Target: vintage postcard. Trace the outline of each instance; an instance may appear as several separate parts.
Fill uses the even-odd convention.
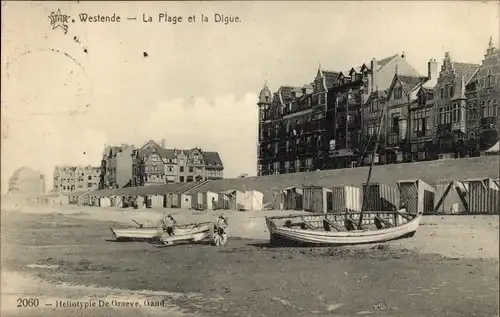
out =
[[[1,316],[170,316],[174,317],[285,316],[499,316],[499,261],[500,167],[499,151],[500,55],[500,5],[498,1],[38,1],[2,1],[1,90]]]

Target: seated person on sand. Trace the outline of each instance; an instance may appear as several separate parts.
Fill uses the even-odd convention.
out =
[[[176,220],[173,218],[171,214],[166,214],[164,218],[162,219],[160,223],[163,230],[163,232],[165,232],[169,234],[170,236],[174,235],[174,228],[176,224]]]
[[[221,230],[225,233],[227,229],[228,225],[228,221],[221,213],[215,222],[214,226],[214,230],[218,230],[223,229]]]

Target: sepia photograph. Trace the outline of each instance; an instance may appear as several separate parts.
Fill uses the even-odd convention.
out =
[[[0,315],[8,317],[111,317],[166,316],[170,317],[461,316],[500,317],[499,257],[500,191],[500,1],[14,1],[1,0],[1,262]]]

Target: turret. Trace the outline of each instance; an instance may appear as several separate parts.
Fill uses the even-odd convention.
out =
[[[258,104],[259,106],[263,105],[267,105],[271,104],[271,96],[272,96],[271,92],[268,87],[266,82],[264,85],[264,86],[260,92],[259,96],[259,100]]]

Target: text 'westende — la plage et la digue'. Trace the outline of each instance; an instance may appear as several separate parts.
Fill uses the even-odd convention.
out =
[[[142,13],[139,17],[135,16],[123,17],[115,13],[111,15],[104,15],[100,14],[94,15],[86,13],[80,13],[78,16],[81,23],[120,23],[126,21],[138,21],[144,23],[158,23],[173,24],[173,25],[185,23],[218,23],[226,25],[243,22],[238,16],[217,13],[211,14],[195,14],[186,16],[176,15],[171,15],[166,12],[160,12],[162,13],[152,14]]]

